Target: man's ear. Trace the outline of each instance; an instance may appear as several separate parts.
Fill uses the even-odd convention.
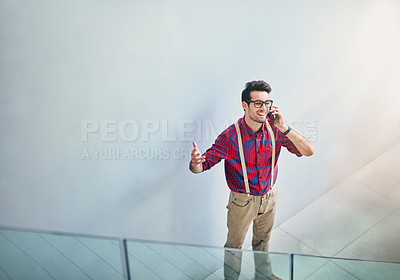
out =
[[[248,106],[247,102],[243,101],[242,102],[242,106],[245,112],[246,110],[248,107]]]

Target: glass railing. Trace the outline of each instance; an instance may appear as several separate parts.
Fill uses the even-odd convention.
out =
[[[238,250],[227,250],[220,248],[216,248],[193,246],[174,244],[164,244],[149,242],[128,241],[129,263],[132,279],[224,279],[224,269],[233,280],[240,275],[240,279],[254,279],[256,272],[256,262],[262,263],[257,270],[257,274],[267,276],[271,275],[271,271],[283,279],[289,279],[290,271],[289,254],[267,253],[256,253],[252,251]]]
[[[124,279],[124,274],[121,259],[121,247],[118,239],[107,238],[99,238],[70,235],[64,235],[44,233],[7,230],[0,230],[0,279],[39,279],[37,280],[56,279]]]
[[[211,280],[220,279],[267,279],[272,275],[284,279],[310,279],[400,279],[400,263],[377,262],[292,254],[268,253],[264,252],[195,246],[113,238],[105,238],[90,236],[24,231],[0,228],[0,279],[75,279],[105,279],[109,280],[128,279],[207,279]]]
[[[389,280],[400,279],[400,263],[395,263],[372,261],[358,260],[334,258],[330,258],[317,256],[297,255],[293,255],[293,279],[305,279],[309,280],[324,279],[344,279],[355,280],[359,279],[366,280],[376,280],[387,279]]]

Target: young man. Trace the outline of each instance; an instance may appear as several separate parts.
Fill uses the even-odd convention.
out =
[[[274,220],[277,200],[277,189],[274,185],[278,173],[277,162],[282,146],[299,157],[303,155],[310,156],[314,153],[314,149],[310,142],[287,125],[278,107],[274,105],[269,96],[271,89],[270,85],[263,81],[253,81],[247,83],[242,93],[242,106],[244,110],[244,117],[239,119],[237,123],[238,129],[235,124],[230,126],[218,136],[214,144],[202,156],[194,141],[189,168],[194,173],[200,173],[211,168],[223,159],[225,160],[225,175],[228,186],[231,190],[228,205],[228,214],[227,219],[228,231],[227,240],[225,244],[225,248],[241,248],[250,224],[253,223],[253,231],[252,248],[256,251],[267,251]],[[225,256],[224,274],[227,279],[237,279],[240,273],[241,261],[240,253],[232,251],[226,251]],[[256,272],[256,278],[269,279],[276,279],[268,267],[268,259],[255,258]],[[242,145],[243,156],[245,164],[245,171],[242,164],[240,153],[240,145]]]

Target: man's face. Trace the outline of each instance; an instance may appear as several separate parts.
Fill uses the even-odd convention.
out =
[[[267,116],[269,112],[269,108],[268,108],[264,105],[263,105],[259,108],[255,107],[254,103],[250,103],[248,104],[244,101],[243,100],[242,105],[245,110],[245,116],[252,121],[259,123],[263,123],[266,122]],[[252,91],[250,94],[251,99],[249,100],[254,101],[259,100],[264,101],[269,100],[269,94],[265,91]]]

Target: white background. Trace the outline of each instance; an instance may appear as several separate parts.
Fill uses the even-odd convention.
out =
[[[283,151],[279,163],[280,201],[276,224],[281,224],[334,186],[400,141],[400,95],[398,83],[400,73],[400,3],[394,0],[344,1],[171,1],[12,1],[0,0],[0,171],[0,225],[218,246],[224,245],[226,233],[226,205],[228,192],[221,163],[203,174],[193,175],[188,170],[187,152],[191,150],[191,140],[195,139],[203,152],[211,145],[219,132],[242,116],[240,95],[246,81],[262,79],[270,83],[273,89],[271,97],[280,108],[288,123],[301,133],[310,137],[317,150],[312,158],[299,158]],[[125,151],[142,152],[141,158],[123,158]],[[89,133],[87,123],[100,125]],[[160,150],[164,158],[156,158],[152,152]]]

